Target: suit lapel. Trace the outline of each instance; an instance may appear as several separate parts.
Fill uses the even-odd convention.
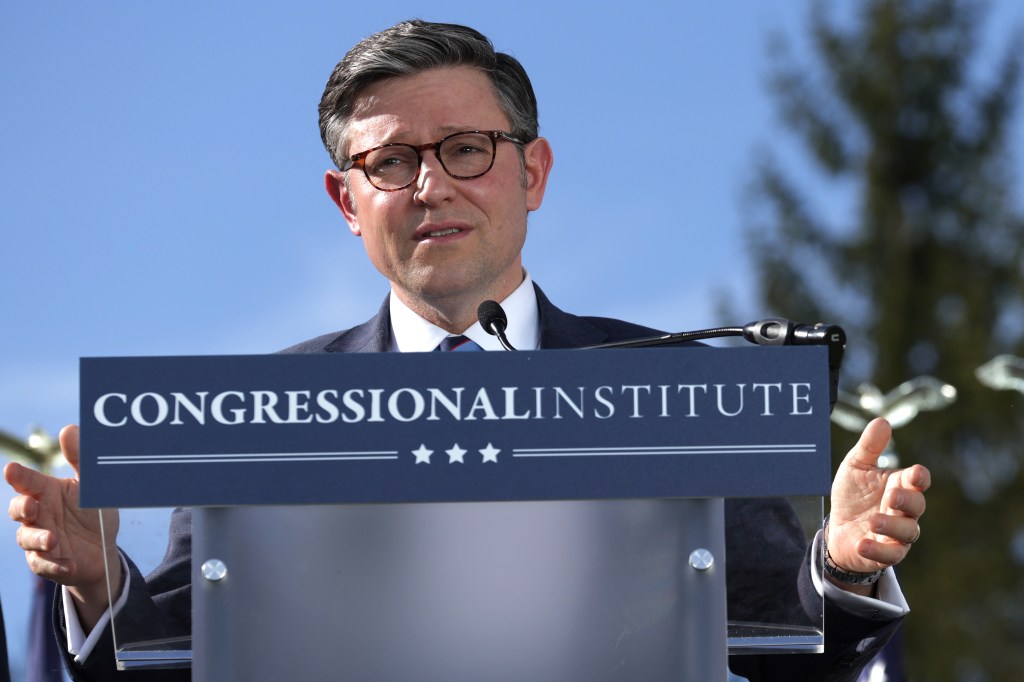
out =
[[[376,315],[366,322],[342,333],[324,348],[324,352],[388,352],[391,348],[391,326],[389,308],[389,297],[386,295],[384,302]]]
[[[553,305],[540,288],[534,283],[537,298],[541,331],[541,349],[575,348],[600,344],[608,339],[608,334],[587,320],[565,312]],[[375,316],[366,322],[341,333],[324,348],[324,352],[386,352],[391,350],[391,326],[389,308],[389,300],[386,296],[383,304]]]
[[[541,349],[576,348],[600,344],[607,340],[608,334],[585,319],[565,312],[553,305],[539,287],[534,284],[537,297],[541,330]]]

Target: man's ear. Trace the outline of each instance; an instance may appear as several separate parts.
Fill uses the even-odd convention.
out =
[[[341,171],[330,169],[325,172],[325,187],[328,194],[344,215],[350,230],[355,236],[361,236],[355,209],[355,203],[345,184],[345,176]]]
[[[550,145],[546,139],[542,137],[534,140],[525,146],[524,152],[527,208],[530,212],[536,210],[541,206],[544,195],[548,178],[553,164],[553,153]]]

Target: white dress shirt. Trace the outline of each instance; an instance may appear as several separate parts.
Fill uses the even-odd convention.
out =
[[[500,303],[508,319],[506,335],[512,346],[518,350],[537,350],[540,343],[540,325],[538,305],[532,281],[528,273],[524,273],[524,280],[516,290]],[[392,330],[392,351],[409,352],[434,351],[443,338],[450,335],[447,331],[423,319],[398,299],[393,293],[390,297],[390,311]],[[504,351],[497,337],[484,330],[479,322],[475,323],[462,333],[486,351]]]

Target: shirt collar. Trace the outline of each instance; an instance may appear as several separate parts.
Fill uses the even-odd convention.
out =
[[[540,332],[539,311],[535,292],[529,272],[524,272],[524,280],[516,290],[500,303],[508,318],[506,334],[512,346],[519,350],[537,350],[540,344]],[[392,329],[391,351],[403,352],[433,351],[448,332],[425,320],[405,305],[397,296],[393,294],[388,298]],[[484,330],[478,321],[462,333],[485,350],[503,350],[497,338]]]

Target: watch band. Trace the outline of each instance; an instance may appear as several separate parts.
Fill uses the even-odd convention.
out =
[[[837,581],[848,584],[863,585],[872,585],[878,581],[885,569],[879,569],[873,572],[865,573],[848,571],[839,566],[832,558],[829,551],[827,543],[827,523],[822,539],[824,550],[824,560],[823,565],[825,573]]]

